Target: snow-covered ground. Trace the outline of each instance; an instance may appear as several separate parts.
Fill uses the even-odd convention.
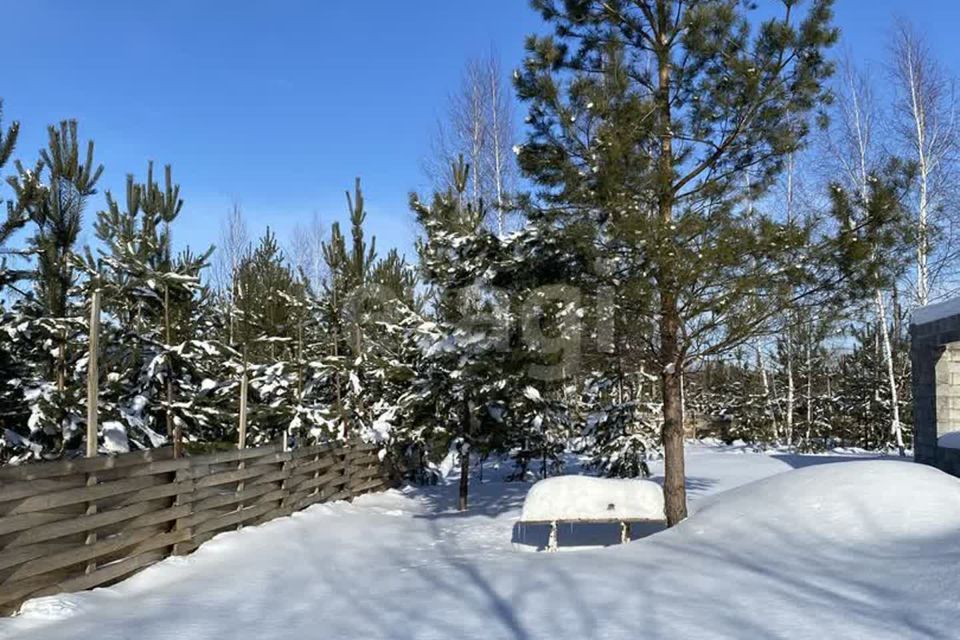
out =
[[[30,601],[20,617],[0,621],[0,639],[107,639],[496,638],[957,638],[960,602],[960,481],[934,469],[892,459],[858,461],[855,457],[758,454],[740,448],[693,446],[688,451],[692,514],[681,526],[623,545],[557,554],[517,552],[514,527],[528,485],[490,482],[474,490],[470,513],[456,513],[456,486],[396,491],[364,497],[351,504],[320,505],[265,525],[217,537],[191,556],[169,559],[111,588]]]

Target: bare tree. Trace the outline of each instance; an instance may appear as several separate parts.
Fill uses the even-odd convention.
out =
[[[890,72],[896,94],[893,122],[899,143],[903,146],[906,156],[912,158],[917,165],[916,222],[917,241],[915,299],[918,305],[928,305],[934,281],[944,268],[957,254],[952,242],[944,242],[938,245],[944,249],[935,253],[932,239],[947,229],[946,221],[941,219],[941,208],[953,181],[951,160],[957,148],[956,98],[953,84],[937,63],[923,38],[905,18],[896,22],[890,49]]]
[[[468,60],[465,66],[460,87],[450,95],[446,113],[439,121],[431,147],[431,153],[424,163],[424,172],[438,190],[444,190],[453,186],[451,168],[461,156],[470,166],[467,195],[476,204],[482,200],[491,212],[488,225],[502,235],[511,225],[511,211],[510,196],[516,185],[518,170],[513,149],[516,137],[510,88],[496,52],[492,50],[488,55]]]
[[[290,253],[292,265],[297,272],[303,276],[313,292],[321,292],[328,275],[328,269],[324,259],[322,246],[327,235],[327,229],[318,213],[314,212],[310,220],[305,223],[297,223],[294,228],[292,237],[290,241]]]
[[[876,136],[881,118],[867,74],[858,70],[848,58],[843,65],[837,97],[835,118],[830,132],[827,137],[829,150],[836,163],[836,168],[843,182],[858,193],[864,202],[869,200],[871,175],[883,165],[887,157]],[[891,430],[902,456],[904,447],[899,410],[899,393],[896,381],[885,299],[882,291],[878,288],[872,293],[891,402]]]
[[[221,223],[220,240],[216,254],[213,271],[214,285],[222,298],[228,310],[229,323],[228,330],[230,343],[234,345],[235,335],[234,309],[235,277],[245,256],[250,252],[250,241],[245,219],[239,203],[234,203]]]

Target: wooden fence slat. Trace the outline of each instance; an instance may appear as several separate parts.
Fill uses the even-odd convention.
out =
[[[0,503],[51,492],[61,491],[86,486],[86,474],[78,474],[61,478],[55,478],[20,481],[0,481]]]
[[[152,526],[141,529],[122,533],[107,539],[88,545],[82,545],[77,548],[67,550],[21,564],[16,570],[3,581],[4,585],[23,579],[58,569],[98,558],[148,540],[156,534]]]
[[[194,480],[196,488],[203,488],[210,487],[222,484],[227,484],[261,476],[269,472],[269,469],[262,466],[255,466],[229,471],[215,473]]]
[[[272,504],[262,504],[237,511],[233,511],[221,516],[216,517],[209,519],[194,526],[194,536],[213,530],[231,527],[263,514],[276,507]]]
[[[154,511],[155,507],[147,503],[138,503],[110,511],[106,511],[92,515],[75,516],[63,521],[58,521],[48,524],[34,527],[24,531],[20,531],[18,535],[7,541],[5,549],[14,546],[30,543],[40,542],[78,533],[84,533],[91,530],[133,518]]]
[[[143,489],[154,485],[153,479],[148,477],[140,477],[66,490],[24,498],[8,512],[8,515],[38,511],[79,503],[95,501],[99,499]]]
[[[171,447],[142,452],[0,468],[0,611],[8,611],[27,597],[90,588],[118,580],[170,555],[189,553],[219,533],[285,516],[316,503],[347,499],[386,486],[378,455],[379,445],[325,443],[284,452],[279,444],[173,459]]]
[[[145,462],[164,460],[172,458],[172,449],[168,447],[111,456],[101,456],[93,458],[84,458],[9,466],[0,468],[0,480],[20,481],[41,479],[76,474],[83,474],[100,471],[141,465]]]
[[[192,466],[202,466],[236,462],[253,458],[257,458],[269,456],[274,454],[281,453],[280,445],[269,445],[261,447],[238,449],[187,458],[191,461]]]
[[[4,535],[21,531],[26,530],[52,522],[63,522],[71,520],[79,516],[75,514],[51,512],[35,512],[29,513],[0,517],[0,535]]]
[[[226,506],[255,498],[275,490],[275,488],[269,485],[254,485],[241,491],[214,496],[197,501],[192,504],[192,509],[196,515],[201,512]]]
[[[61,593],[91,589],[106,583],[111,582],[147,567],[165,558],[166,554],[162,551],[155,550],[112,563],[98,569],[92,573],[64,580],[52,586],[30,594],[31,597],[39,597]]]

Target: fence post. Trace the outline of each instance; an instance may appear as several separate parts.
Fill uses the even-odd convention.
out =
[[[100,321],[101,291],[95,287],[92,296],[89,329],[88,379],[87,392],[87,430],[86,457],[96,457],[98,449],[98,393],[99,389],[98,378],[99,333]]]
[[[241,380],[238,437],[238,449],[242,450],[246,447],[247,425],[248,383],[246,349],[245,347],[243,361],[243,371]],[[238,493],[242,492],[245,488],[245,483],[241,480],[237,482],[236,491]],[[241,470],[245,468],[245,461],[240,459],[236,469]],[[243,502],[238,502],[236,510],[241,512],[244,507]],[[238,523],[236,529],[242,528],[242,524]]]
[[[89,328],[88,362],[87,411],[86,457],[96,457],[98,453],[98,395],[99,389],[98,380],[99,376],[98,367],[101,291],[99,287],[99,282],[95,282],[95,287],[92,294]],[[97,503],[93,501],[87,503],[85,515],[93,515],[97,513]],[[95,473],[87,473],[86,486],[90,487],[96,485],[98,481]],[[85,545],[91,545],[97,543],[97,535],[94,531],[85,537]],[[85,566],[85,574],[89,574],[97,570],[97,564],[94,560]]]

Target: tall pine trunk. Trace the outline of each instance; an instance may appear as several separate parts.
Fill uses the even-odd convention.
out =
[[[682,396],[680,373],[682,358],[679,339],[681,321],[677,297],[675,252],[670,251],[661,260],[658,282],[661,311],[659,322],[660,340],[661,385],[663,408],[662,440],[665,470],[664,490],[665,510],[668,526],[674,526],[687,517],[685,483]],[[672,69],[667,24],[670,14],[663,0],[658,0],[659,38],[657,55],[658,73],[658,89],[656,101],[660,119],[657,198],[661,229],[668,235],[663,240],[674,242],[669,230],[673,223],[673,209],[675,196],[671,96]]]
[[[460,472],[459,489],[458,510],[465,511],[468,506],[469,476],[470,466],[470,447],[468,434],[471,429],[471,415],[469,399],[464,399],[463,404],[462,428],[464,436],[461,439],[459,455],[460,455]]]

